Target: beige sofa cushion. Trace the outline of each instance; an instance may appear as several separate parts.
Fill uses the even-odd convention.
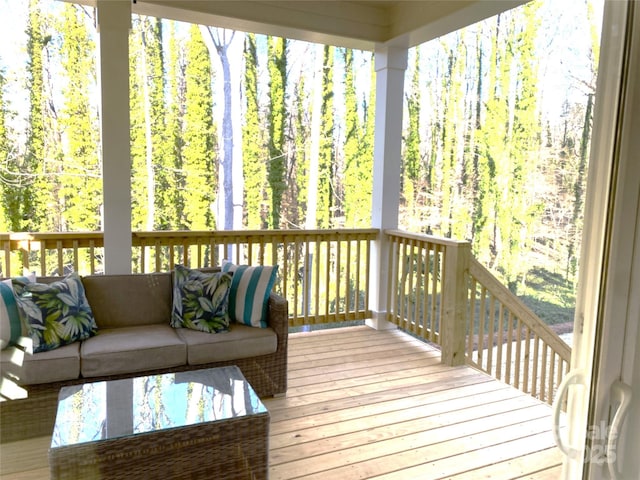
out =
[[[108,328],[125,327],[137,325],[168,324],[171,317],[172,301],[172,280],[171,273],[162,273],[119,275],[95,275],[82,277],[85,293],[92,310],[99,329]]]
[[[187,329],[176,329],[177,335],[187,344],[187,360],[189,365],[200,365],[208,363],[232,360],[252,357],[274,353],[277,348],[277,336],[272,328],[257,328],[231,323],[230,331],[213,334]]]
[[[80,377],[80,341],[51,350],[34,354],[25,353],[23,349],[16,347],[11,347],[1,352],[1,359],[2,375],[14,379],[18,384],[29,385],[62,381],[76,379]]]
[[[96,336],[82,342],[81,351],[81,372],[84,377],[125,374],[150,370],[168,368],[186,364],[186,345],[179,339],[174,330],[168,324],[162,325],[153,325],[126,327],[99,330]]]

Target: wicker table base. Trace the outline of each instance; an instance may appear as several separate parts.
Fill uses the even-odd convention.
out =
[[[163,429],[161,417],[171,417],[175,412],[161,411],[157,396],[163,382],[174,385],[170,379],[151,377],[138,383],[151,386],[152,398],[143,398],[133,402],[144,406],[145,402],[160,417],[152,418],[124,413],[133,421],[134,431],[123,433],[122,424],[112,428],[120,433],[109,438],[104,421],[85,417],[80,422],[97,425],[101,432],[97,433],[93,427],[80,435],[80,441],[85,433],[102,437],[94,440],[73,442],[68,439],[77,437],[78,413],[78,400],[77,392],[60,403],[67,401],[76,418],[70,423],[64,419],[64,412],[59,408],[49,458],[52,479],[128,479],[132,478],[155,479],[268,479],[268,443],[269,415],[247,382],[242,384],[243,377],[235,367],[197,371],[199,380],[186,388],[188,398],[179,401],[178,411],[185,405],[188,412],[177,417],[193,423],[175,426],[175,419],[171,419],[172,426]],[[203,384],[199,382],[207,378],[207,373],[215,373],[215,378],[202,389],[207,398],[193,398],[194,394]],[[138,423],[152,424],[151,430],[141,432]],[[89,402],[91,410],[98,411],[94,394]],[[212,387],[227,375],[231,383]],[[176,393],[165,394],[176,403]],[[197,419],[191,416],[195,407]],[[68,393],[62,390],[61,399]],[[211,419],[212,415],[220,418]]]

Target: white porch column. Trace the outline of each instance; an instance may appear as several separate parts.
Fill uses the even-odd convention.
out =
[[[401,150],[404,85],[404,78],[407,65],[407,48],[384,45],[375,48],[376,89],[375,130],[372,208],[372,227],[382,229],[395,229],[398,225],[398,212],[400,192]],[[387,292],[389,279],[388,264],[388,243],[382,233],[372,250],[371,289],[370,303],[374,317],[366,324],[377,329],[396,328],[393,324],[385,320],[387,309]]]
[[[105,273],[130,273],[132,260],[131,212],[131,180],[129,93],[129,56],[128,41],[131,22],[131,1],[97,0],[97,10],[99,41],[99,79],[101,95],[101,132],[103,175],[103,219],[102,228],[104,232]]]

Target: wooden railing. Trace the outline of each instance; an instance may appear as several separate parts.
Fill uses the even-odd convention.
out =
[[[136,273],[170,271],[177,262],[193,268],[220,265],[224,258],[239,264],[262,265],[279,265],[278,278],[275,290],[289,300],[290,326],[297,326],[367,319],[371,317],[369,299],[371,242],[378,237],[378,229],[344,230],[205,231],[137,232],[132,233],[132,271]],[[75,271],[83,275],[103,272],[103,232],[84,233],[40,233],[0,234],[2,276],[21,275],[23,268],[41,275],[55,275]]]
[[[462,309],[456,308],[455,300],[461,301],[460,294],[464,292],[464,263],[460,263],[467,255],[458,255],[458,250],[468,248],[468,242],[459,242],[448,239],[416,234],[395,230],[386,230],[385,234],[389,242],[389,271],[390,279],[387,300],[387,320],[397,325],[401,328],[427,341],[443,347],[443,361],[451,365],[464,364],[464,342],[458,341],[463,338],[464,317],[460,315]]]
[[[407,331],[441,347],[443,362],[452,365],[467,363],[541,400],[552,403],[554,393],[569,369],[571,351],[567,344],[471,255],[469,243],[397,231],[385,231],[389,244],[389,270],[391,279],[387,301],[387,320]]]
[[[510,291],[472,256],[469,243],[394,230],[384,231],[382,241],[388,245],[388,281],[386,319],[406,331],[441,347],[443,362],[449,365],[469,364],[550,404],[559,384],[569,369],[571,349]],[[279,265],[278,281],[275,290],[289,300],[290,327],[368,319],[373,315],[369,305],[371,248],[380,233],[377,229],[303,231],[298,230],[175,232],[132,232],[132,272],[170,271],[178,263],[192,267],[219,266],[224,258],[238,264]],[[81,274],[100,273],[103,268],[103,232],[73,233],[0,234],[2,276],[21,274],[23,267],[40,275],[62,274],[72,270]]]
[[[467,309],[469,313],[467,336],[467,359],[469,363],[502,381],[551,404],[556,390],[570,368],[571,349],[551,328],[542,321],[516,296],[501,283],[483,266],[475,258],[471,258],[469,264],[469,303]]]

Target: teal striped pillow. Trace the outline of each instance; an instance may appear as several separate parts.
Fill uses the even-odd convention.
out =
[[[244,265],[238,266],[230,262],[223,262],[222,272],[233,272],[232,281],[229,297],[229,317],[235,322],[255,327],[267,328],[267,307],[270,294],[276,279],[278,266],[248,266]]]
[[[23,335],[22,326],[13,289],[11,285],[11,280],[5,280],[0,283],[0,348],[3,349],[11,345],[17,344],[19,338]]]

